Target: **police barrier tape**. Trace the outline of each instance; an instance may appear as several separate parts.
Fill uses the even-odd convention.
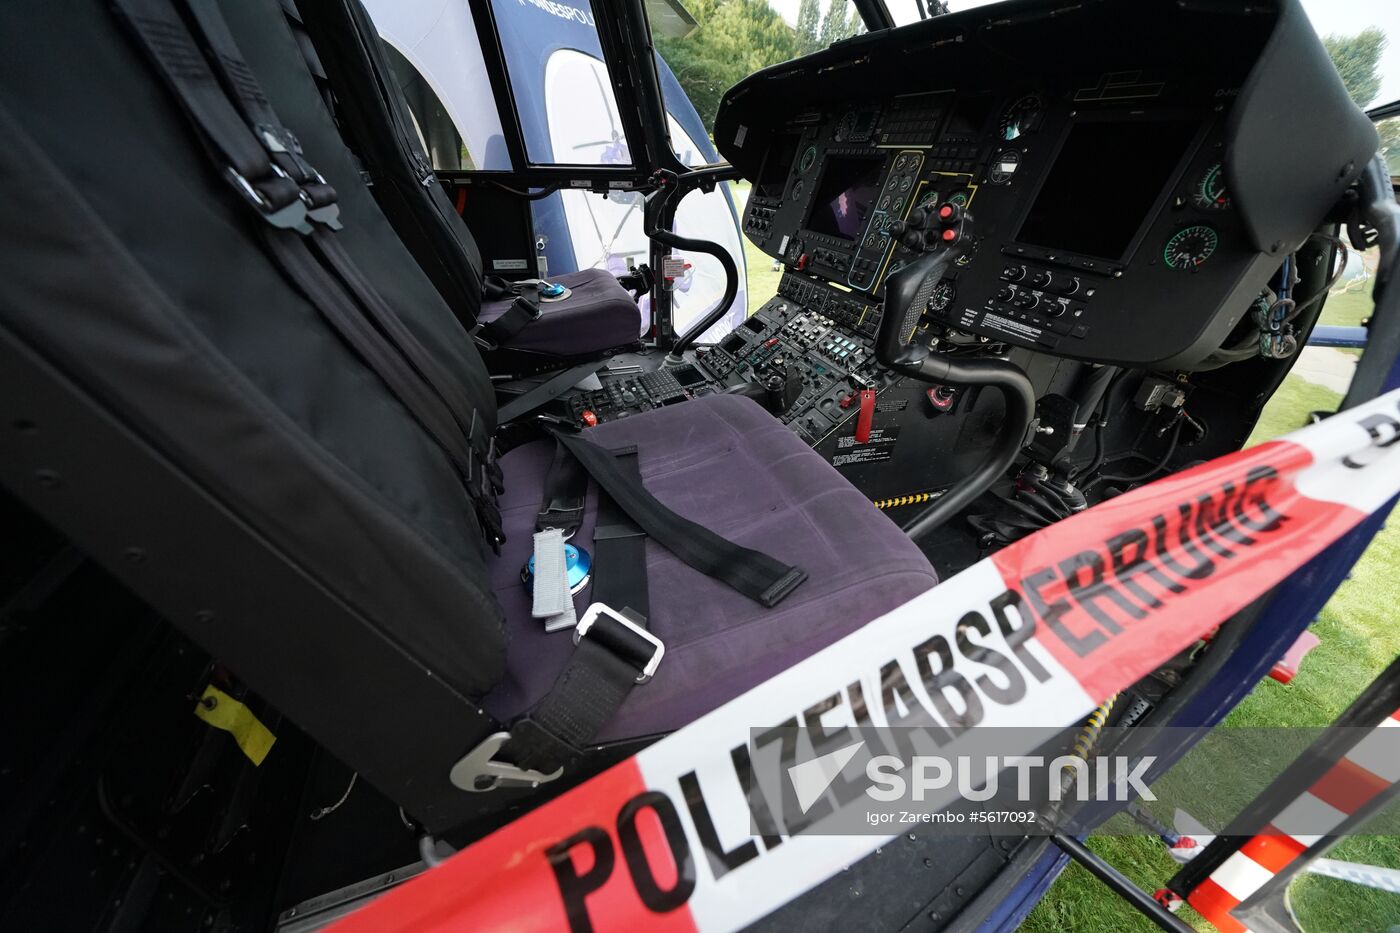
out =
[[[1186,901],[1222,933],[1248,933],[1248,929],[1231,912],[1324,837],[1319,834],[1303,834],[1292,830],[1297,825],[1334,830],[1400,779],[1400,763],[1382,730],[1400,729],[1400,710],[1395,710],[1301,794],[1279,810],[1267,827],[1243,844],[1190,893]]]
[[[755,834],[775,816],[756,812],[748,778],[751,727],[818,725],[827,733],[925,716],[940,721],[953,690],[978,697],[984,726],[1068,726],[1083,720],[1101,699],[1131,685],[1256,598],[1400,493],[1400,390],[1273,442],[1215,460],[1114,498],[1013,544],[491,835],[341,921],[335,931],[623,929],[732,930],[751,923],[864,857],[896,834],[819,835],[811,823]]]

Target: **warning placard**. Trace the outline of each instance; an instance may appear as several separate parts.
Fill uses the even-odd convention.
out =
[[[870,433],[869,440],[863,444],[857,442],[854,436],[848,435],[837,438],[837,451],[832,458],[832,465],[838,467],[854,464],[880,462],[890,460],[900,430],[899,425],[882,428],[873,428]]]

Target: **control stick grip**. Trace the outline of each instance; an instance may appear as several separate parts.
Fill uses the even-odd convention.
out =
[[[886,280],[884,309],[876,340],[876,357],[882,364],[904,375],[919,377],[919,364],[929,355],[928,347],[911,343],[919,321],[936,287],[956,257],[958,250],[951,248],[940,248],[923,255],[893,273]]]

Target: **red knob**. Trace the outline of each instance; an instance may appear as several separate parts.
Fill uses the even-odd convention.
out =
[[[943,240],[950,243],[954,241],[958,238],[958,233],[956,229],[950,229],[952,228],[943,230],[941,235]]]
[[[590,410],[584,410],[581,414],[581,419],[585,425],[591,427],[597,425],[598,421],[596,414]]]
[[[938,213],[941,220],[950,220],[955,214],[955,208],[950,204],[945,204],[940,207]]]

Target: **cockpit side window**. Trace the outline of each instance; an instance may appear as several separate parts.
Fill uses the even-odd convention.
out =
[[[391,64],[407,99],[419,134],[436,170],[511,170],[511,164],[470,4],[451,0],[408,2],[404,0],[363,0],[387,48]]]
[[[389,45],[388,57],[396,79],[407,100],[414,125],[434,170],[471,170],[477,168],[466,144],[457,130],[444,104],[425,79],[400,52]]]

